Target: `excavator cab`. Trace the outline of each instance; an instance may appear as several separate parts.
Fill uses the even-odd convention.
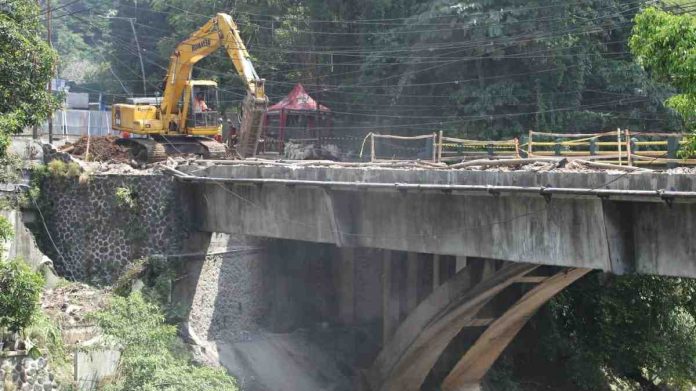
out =
[[[183,103],[187,106],[186,128],[189,135],[201,135],[214,136],[220,134],[221,129],[217,83],[213,81],[207,81],[197,80],[188,82],[185,95],[188,101]]]

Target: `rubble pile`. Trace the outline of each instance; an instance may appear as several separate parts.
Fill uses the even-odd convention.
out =
[[[65,286],[45,290],[42,295],[41,304],[42,310],[62,326],[71,326],[85,323],[85,315],[105,307],[107,294],[104,292],[83,283],[71,283]]]
[[[130,161],[131,158],[127,149],[115,143],[118,137],[114,136],[95,136],[88,138],[87,136],[83,136],[73,143],[66,144],[64,147],[60,148],[60,152],[65,152],[84,160],[87,153],[88,144],[89,142],[89,160],[102,162],[109,161],[125,163]]]

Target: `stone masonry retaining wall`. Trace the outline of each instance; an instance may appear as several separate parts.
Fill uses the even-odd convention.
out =
[[[40,199],[37,203],[50,233],[49,238],[40,218],[33,230],[38,235],[41,249],[53,259],[58,273],[70,279],[99,283],[110,283],[122,273],[130,262],[142,257],[158,254],[175,254],[180,250],[181,244],[187,235],[185,203],[178,202],[177,184],[169,176],[154,174],[141,175],[93,175],[81,184],[78,178],[48,177],[42,182]]]
[[[54,379],[53,374],[49,372],[46,358],[40,357],[35,359],[22,355],[9,357],[0,357],[0,381],[6,384],[11,384],[15,386],[17,391],[49,391],[60,390],[59,385]]]

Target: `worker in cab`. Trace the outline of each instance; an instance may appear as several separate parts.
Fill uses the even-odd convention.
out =
[[[205,104],[204,94],[200,91],[196,96],[194,100],[194,113],[201,113],[205,112],[209,110],[206,103]]]

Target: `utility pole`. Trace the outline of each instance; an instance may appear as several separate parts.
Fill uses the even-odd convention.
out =
[[[143,90],[144,96],[147,96],[147,91],[145,74],[142,56],[141,49],[139,43],[139,42],[136,31],[134,26],[134,22],[135,18],[128,18],[128,19],[130,23],[135,40],[136,46],[138,52],[141,69],[141,71],[143,82]]]
[[[51,19],[52,15],[51,10],[51,0],[46,0],[47,14],[47,38],[48,44],[52,49],[52,38]],[[53,115],[52,108],[49,107],[48,126],[49,140],[49,144],[52,144],[53,140]],[[48,90],[49,98],[52,94],[52,86],[51,84],[54,76],[52,72],[48,85]]]

